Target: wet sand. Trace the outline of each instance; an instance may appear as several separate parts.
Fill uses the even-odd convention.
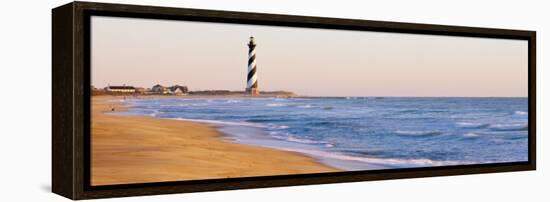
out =
[[[138,183],[209,179],[312,173],[327,172],[333,172],[339,170],[318,163],[315,159],[296,153],[248,145],[238,144],[230,142],[218,131],[214,125],[185,121],[161,119],[149,117],[126,116],[111,114],[112,108],[118,111],[127,109],[114,96],[92,96],[92,132],[91,181],[92,185],[104,185]]]

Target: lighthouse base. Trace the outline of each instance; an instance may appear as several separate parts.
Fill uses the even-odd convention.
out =
[[[246,88],[245,93],[247,94],[245,95],[257,96],[261,93],[260,92],[258,88]]]

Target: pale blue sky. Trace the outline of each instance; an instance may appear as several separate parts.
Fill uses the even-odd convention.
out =
[[[234,90],[244,90],[246,83],[248,36],[255,36],[257,44],[257,71],[260,90],[289,90],[301,95],[324,96],[500,96],[506,97],[527,96],[527,42],[520,40],[494,39],[354,31],[229,24],[107,17],[92,17],[92,85],[99,87],[124,84],[145,87],[150,87],[158,83],[165,85],[181,84],[186,85],[192,90],[221,89]]]

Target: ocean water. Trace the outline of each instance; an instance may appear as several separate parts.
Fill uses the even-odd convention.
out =
[[[129,99],[124,101],[131,107],[129,111],[117,113],[136,116],[151,116],[161,118],[196,121],[220,125],[219,130],[229,136],[236,143],[256,145],[301,153],[310,156],[327,165],[346,170],[364,170],[492,163],[528,161],[527,98],[371,98],[349,97],[345,98],[189,98]]]

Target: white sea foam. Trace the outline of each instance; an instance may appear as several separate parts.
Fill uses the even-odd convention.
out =
[[[528,112],[522,111],[515,111],[514,114],[519,115],[528,115]]]
[[[470,127],[474,127],[479,126],[486,125],[485,123],[469,122],[457,122],[456,125],[461,126]]]
[[[160,114],[161,113],[157,110],[155,110],[150,114],[148,114],[152,117],[157,117],[159,113]]]
[[[225,103],[239,103],[242,101],[240,100],[233,99],[229,100],[226,100]]]
[[[206,123],[218,125],[222,125],[241,126],[253,127],[262,128],[266,128],[266,126],[265,125],[252,123],[246,122],[238,122],[224,121],[214,120],[196,119],[177,118],[174,118],[174,120],[189,121],[193,122]]]
[[[310,140],[310,139],[297,138],[293,136],[289,136],[285,139],[288,141],[299,143],[310,144],[327,144],[327,142],[323,141]]]
[[[488,127],[491,129],[496,130],[500,130],[504,131],[509,130],[527,130],[528,126],[527,124],[523,123],[513,123],[509,124],[492,124]]]
[[[285,129],[289,128],[289,126],[283,125],[269,125],[268,127],[271,129]]]
[[[286,134],[288,135],[282,135],[281,133],[274,131],[272,131],[268,133],[274,138],[291,142],[306,144],[319,144],[324,145],[329,144],[328,142],[324,141],[320,141],[302,138],[294,137],[296,136],[292,135]]]
[[[297,152],[304,154],[309,155],[320,158],[325,158],[341,160],[356,161],[365,163],[385,165],[402,166],[406,165],[419,166],[433,166],[456,165],[460,165],[473,164],[476,162],[460,161],[438,161],[427,159],[408,159],[386,158],[378,158],[366,157],[350,156],[338,153],[328,152],[316,150],[301,149],[295,148],[277,148],[283,150]]]
[[[277,107],[286,106],[286,104],[280,103],[270,103],[265,106],[272,107]]]
[[[468,133],[466,133],[462,136],[469,138],[479,137],[480,135],[476,133],[470,132]]]
[[[287,101],[290,99],[282,98],[274,97],[269,99],[272,99],[270,100],[283,101]]]

